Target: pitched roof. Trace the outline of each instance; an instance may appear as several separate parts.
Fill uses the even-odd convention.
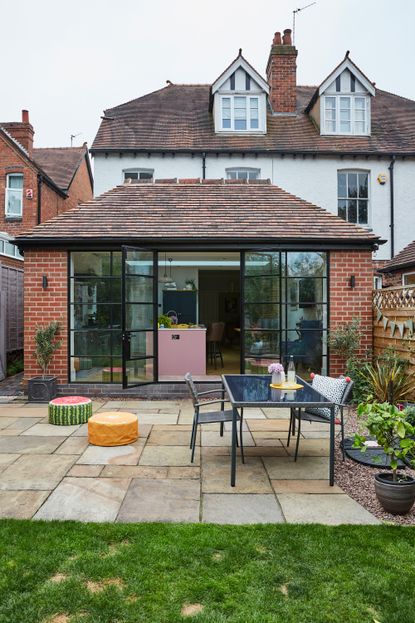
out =
[[[415,241],[413,241],[409,244],[393,258],[384,265],[380,271],[385,273],[392,272],[401,268],[412,266],[415,266]]]
[[[18,238],[20,242],[24,239],[28,245],[32,241],[73,240],[98,241],[114,240],[121,242],[128,240],[146,241],[156,239],[166,241],[208,239],[212,242],[216,240],[231,240],[235,242],[254,241],[296,242],[307,244],[317,243],[373,246],[380,242],[379,237],[367,230],[346,222],[336,216],[273,185],[267,179],[246,184],[239,180],[158,180],[154,183],[124,184],[45,223]]]
[[[68,189],[77,170],[87,154],[87,148],[85,143],[82,147],[37,148],[33,149],[33,158],[35,161],[61,189],[66,190]]]
[[[388,153],[415,155],[415,102],[378,89],[371,101],[371,136],[321,136],[319,130],[305,110],[317,87],[309,86],[297,86],[297,116],[267,115],[267,135],[249,135],[215,134],[213,116],[209,111],[210,85],[171,85],[116,107],[106,110],[91,150],[114,151],[126,150],[135,151],[228,151],[287,152],[341,154],[353,153],[372,154]]]
[[[238,55],[220,75],[214,82],[211,88],[213,94],[218,89],[233,72],[240,67],[241,67],[263,88],[266,93],[269,93],[269,86],[265,79],[261,76],[253,66],[243,57],[242,53],[242,49],[240,49]]]

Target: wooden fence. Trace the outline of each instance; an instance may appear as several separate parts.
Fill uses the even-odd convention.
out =
[[[23,347],[23,270],[5,265],[0,262],[0,380],[4,379],[6,375],[7,365],[7,353],[24,348]]]
[[[410,368],[413,375],[415,371],[415,287],[396,287],[373,291],[373,308],[374,316],[373,320],[374,334],[374,353],[377,354],[383,351],[388,347],[393,348],[399,356],[410,361]]]

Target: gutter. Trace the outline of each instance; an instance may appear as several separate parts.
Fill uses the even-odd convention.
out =
[[[206,178],[206,153],[204,152],[202,152],[202,179],[205,180]]]
[[[43,178],[40,172],[37,176],[37,222],[38,226],[42,222],[41,217],[42,195],[42,190]]]
[[[394,167],[396,159],[396,155],[392,155],[390,164],[388,168],[390,173],[390,248],[391,260],[395,254],[395,243],[394,236],[395,238],[394,206]]]

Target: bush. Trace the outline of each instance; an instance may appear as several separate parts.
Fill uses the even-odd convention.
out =
[[[37,361],[42,371],[43,378],[45,377],[49,366],[53,358],[54,353],[61,345],[61,340],[57,340],[56,338],[60,328],[60,322],[54,321],[44,328],[38,327],[36,331],[35,338],[36,349],[35,352]]]
[[[376,357],[374,362],[364,364],[358,372],[358,376],[363,384],[366,384],[368,392],[372,399],[381,403],[388,402],[395,404],[409,398],[415,391],[415,381],[410,375],[408,370],[409,362],[400,358],[392,349],[388,349]]]
[[[330,349],[335,353],[346,360],[353,358],[359,350],[362,335],[360,323],[360,319],[354,318],[350,322],[342,325],[329,332],[328,342]]]

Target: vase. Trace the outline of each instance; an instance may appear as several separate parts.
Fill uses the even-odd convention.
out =
[[[275,385],[281,385],[283,381],[281,372],[275,372],[273,373],[272,374],[272,384]]]

